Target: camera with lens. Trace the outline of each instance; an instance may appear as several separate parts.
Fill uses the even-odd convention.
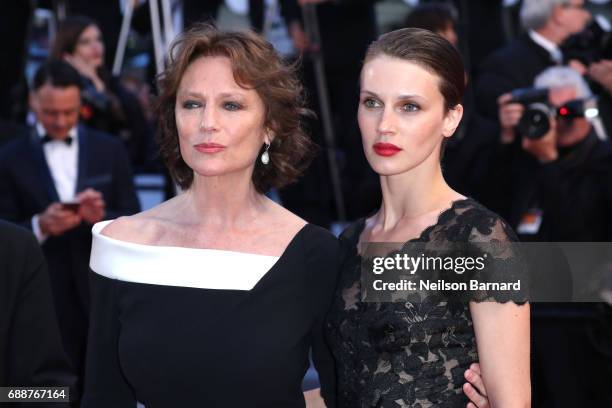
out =
[[[577,60],[586,65],[605,59],[612,59],[612,28],[610,23],[604,16],[598,15],[587,25],[584,30],[567,38],[561,46],[561,49],[566,60]]]
[[[536,140],[541,138],[549,132],[550,128],[550,117],[555,117],[570,120],[577,118],[595,118],[598,114],[597,103],[595,98],[572,100],[559,107],[552,106],[549,101],[549,88],[522,88],[514,90],[511,94],[512,98],[508,103],[520,103],[526,107],[516,127],[517,131],[523,136],[529,139]]]

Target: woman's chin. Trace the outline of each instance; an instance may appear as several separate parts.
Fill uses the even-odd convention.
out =
[[[91,61],[91,66],[92,66],[96,69],[98,69],[102,67],[104,63],[103,57],[98,59],[96,58]]]
[[[227,163],[214,163],[210,162],[205,165],[195,166],[190,166],[193,170],[195,175],[199,177],[207,178],[211,178],[220,177],[231,175],[236,176],[239,174],[244,173],[244,177],[252,177],[252,169],[247,166],[228,166]]]
[[[226,175],[230,173],[227,169],[205,168],[206,169],[199,168],[201,169],[195,169],[194,172],[197,176],[206,178],[219,177]]]
[[[411,169],[410,167],[405,165],[403,162],[401,166],[396,163],[381,163],[378,161],[370,161],[370,166],[374,172],[381,176],[392,176],[404,173]]]

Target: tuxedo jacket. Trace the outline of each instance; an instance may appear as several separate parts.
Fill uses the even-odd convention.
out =
[[[91,246],[91,225],[83,224],[57,237],[48,237],[41,246],[47,261],[61,331],[67,352],[73,361],[82,359],[86,337],[89,305],[88,277]],[[30,229],[32,216],[43,212],[51,203],[60,201],[46,160],[39,135],[33,130],[25,136],[16,138],[0,148],[0,218]],[[78,172],[76,187],[77,193],[90,187],[101,192],[106,203],[106,220],[140,211],[133,181],[133,176],[125,149],[120,141],[111,136],[79,125],[78,132]]]
[[[10,223],[0,221],[0,319],[0,387],[15,386],[42,386],[73,387],[77,378],[63,350],[57,323],[45,261],[39,246],[33,235],[24,229]],[[40,404],[33,404],[41,407],[68,407],[68,404]]]
[[[477,110],[486,117],[497,121],[498,115],[497,97],[518,88],[532,87],[535,77],[547,68],[555,64],[548,51],[533,41],[528,35],[524,34],[513,41],[505,47],[496,51],[487,58],[479,69],[476,84],[476,98]]]

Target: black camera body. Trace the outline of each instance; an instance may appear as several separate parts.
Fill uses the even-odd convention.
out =
[[[523,136],[529,139],[538,139],[544,136],[550,129],[550,123],[549,116],[553,115],[553,110],[549,103],[549,88],[522,88],[511,91],[512,98],[508,103],[519,103],[525,106],[524,112],[519,122],[516,127],[519,133]]]
[[[584,117],[591,118],[598,115],[597,103],[595,99],[575,99],[557,108],[551,105],[549,101],[549,88],[522,88],[511,91],[512,99],[507,103],[519,103],[525,106],[524,112],[516,128],[519,134],[529,139],[536,140],[541,138],[549,132],[550,128],[550,117],[562,118],[566,120],[571,120]]]
[[[564,57],[567,61],[574,59],[579,61],[585,65],[605,59],[612,59],[612,32],[610,24],[606,18],[597,14],[590,24],[587,25],[584,30],[567,38],[561,46]]]

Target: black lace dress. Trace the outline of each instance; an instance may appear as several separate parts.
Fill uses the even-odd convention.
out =
[[[359,237],[365,226],[363,218],[347,228],[341,237],[347,253],[340,274],[336,296],[326,322],[327,337],[337,364],[338,407],[356,408],[365,407],[465,407],[468,401],[462,390],[465,369],[478,360],[474,330],[467,302],[449,302],[440,297],[432,295],[409,301],[395,302],[362,302],[361,259],[357,249]],[[499,217],[471,199],[456,200],[451,207],[440,214],[437,223],[424,230],[419,237],[408,242],[507,242],[516,240],[515,235],[509,226]],[[497,260],[502,264],[515,262],[506,256]],[[476,300],[485,300],[490,295],[480,293]]]

